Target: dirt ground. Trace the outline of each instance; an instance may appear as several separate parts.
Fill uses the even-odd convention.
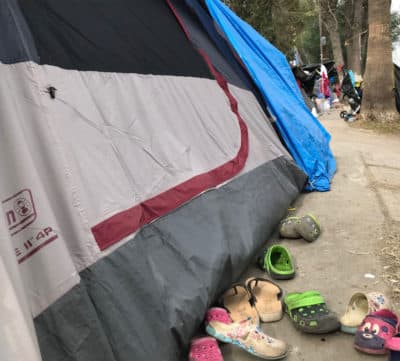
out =
[[[336,110],[321,117],[321,121],[332,136],[332,149],[337,160],[338,170],[334,178],[330,192],[302,194],[295,204],[297,214],[302,215],[310,211],[318,217],[323,228],[322,236],[312,244],[302,240],[286,240],[272,239],[269,243],[280,242],[289,248],[295,259],[297,275],[293,280],[278,282],[285,293],[298,291],[319,290],[325,298],[329,307],[340,315],[344,312],[351,295],[358,291],[382,291],[393,297],[395,310],[400,312],[400,147],[400,134],[378,134],[374,131],[356,128],[341,120]],[[305,335],[296,330],[286,315],[281,321],[262,325],[264,332],[276,338],[285,340],[290,346],[287,361],[306,361],[335,360],[346,361],[371,360],[371,356],[359,353],[353,347],[353,336],[338,332],[327,335]],[[225,361],[249,361],[258,359],[231,345],[223,345],[222,350]],[[263,276],[263,272],[253,265],[242,279],[251,276]]]

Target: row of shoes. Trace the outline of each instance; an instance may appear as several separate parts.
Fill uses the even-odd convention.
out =
[[[357,293],[352,296],[345,312],[340,319],[328,307],[322,295],[316,290],[290,293],[284,297],[281,287],[269,279],[252,277],[243,283],[235,284],[225,291],[219,300],[219,306],[209,309],[205,318],[205,331],[209,336],[194,339],[191,343],[189,361],[223,361],[223,357],[217,341],[232,344],[257,357],[268,360],[277,360],[286,357],[288,348],[287,343],[265,334],[260,328],[260,322],[270,322],[279,321],[285,312],[296,328],[305,333],[322,334],[339,330],[354,335],[354,347],[364,353],[380,355],[390,351],[390,361],[400,361],[400,337],[399,318],[391,309],[391,302],[382,292]],[[258,260],[258,264],[270,277],[280,280],[293,278],[295,274],[292,256],[287,248],[281,245],[273,245],[264,251]],[[280,224],[279,231],[282,238],[303,238],[310,242],[315,241],[321,233],[321,227],[314,216],[308,214],[302,217],[287,217]]]
[[[283,305],[282,300],[283,292],[279,285],[267,279],[253,277],[242,283],[235,284],[225,291],[219,300],[220,307],[214,307],[208,310],[205,319],[205,331],[210,336],[194,338],[190,346],[189,361],[222,361],[223,357],[217,341],[232,344],[259,358],[270,360],[277,360],[286,357],[288,346],[286,342],[274,338],[264,333],[260,328],[260,322],[272,322],[279,321],[283,316]],[[286,247],[277,244],[266,249],[258,260],[259,266],[273,278],[278,280],[291,279],[296,275],[291,254]],[[315,241],[321,233],[321,227],[314,215],[308,214],[302,217],[290,216],[280,222],[279,233],[282,238],[298,239],[302,238],[309,242]],[[293,302],[293,296],[287,295],[288,302]],[[294,310],[287,308],[288,314],[294,314]],[[340,325],[335,317],[334,328]],[[304,322],[299,318],[299,326]],[[320,328],[322,320],[317,324]]]
[[[217,341],[232,344],[257,357],[268,360],[277,360],[286,357],[288,348],[287,343],[272,337],[263,332],[260,328],[260,322],[271,322],[280,320],[283,315],[283,309],[298,330],[306,333],[317,334],[329,333],[340,329],[346,333],[354,335],[354,346],[357,350],[368,354],[379,355],[385,354],[389,351],[391,361],[400,361],[400,319],[391,309],[391,302],[382,292],[356,293],[351,297],[345,313],[339,320],[334,312],[329,309],[322,296],[318,291],[309,291],[286,294],[281,303],[282,289],[270,280],[259,278],[251,278],[243,285],[237,284],[224,293],[222,302],[224,307],[214,307],[208,310],[205,319],[205,331],[210,336],[192,339],[189,361],[223,361],[223,357]]]
[[[234,345],[257,357],[267,360],[277,360],[286,357],[288,349],[287,342],[272,337],[260,330],[260,322],[272,322],[279,321],[283,316],[285,310],[295,327],[304,332],[318,334],[331,332],[339,329],[340,324],[335,314],[328,309],[322,296],[316,291],[309,291],[301,293],[289,293],[282,299],[283,293],[281,288],[272,281],[262,278],[250,278],[243,284],[235,284],[222,295],[220,302],[222,307],[214,307],[208,310],[205,319],[205,331],[210,337],[203,337],[192,340],[189,361],[200,361],[204,360],[217,361],[223,360],[217,341]]]
[[[390,361],[400,361],[400,337],[399,318],[392,310],[390,300],[381,292],[372,292],[368,293],[358,292],[351,297],[344,315],[340,319],[340,328],[342,332],[354,335],[354,347],[361,352],[376,355],[381,355],[390,352]],[[288,249],[280,245],[272,245],[259,259],[259,266],[267,272],[273,279],[288,279],[294,277],[293,259]],[[282,238],[303,238],[310,242],[315,241],[321,233],[321,228],[317,219],[311,213],[301,217],[289,216],[280,223],[279,233]],[[298,308],[292,316],[298,318],[297,327],[303,331],[314,333],[313,328],[307,327],[314,320],[310,320],[311,312],[323,311],[317,306]],[[329,315],[328,329],[335,329],[337,322],[333,313],[326,309],[325,313]],[[295,295],[289,295],[285,297],[285,305],[291,297],[299,297]],[[307,297],[320,297],[317,295],[311,296],[316,291],[309,291]],[[304,294],[299,298],[304,298]]]

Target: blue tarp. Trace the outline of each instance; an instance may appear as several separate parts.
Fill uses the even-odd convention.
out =
[[[277,127],[291,154],[297,164],[309,177],[306,190],[326,191],[330,189],[330,182],[336,170],[336,162],[330,149],[330,135],[315,117],[311,113],[304,102],[289,65],[284,55],[248,24],[232,12],[228,7],[218,0],[206,0],[209,11],[214,20],[226,37],[246,67],[261,92],[270,111],[276,119]]]

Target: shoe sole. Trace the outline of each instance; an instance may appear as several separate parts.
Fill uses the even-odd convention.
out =
[[[373,355],[383,355],[387,354],[388,350],[384,349],[378,350],[366,348],[359,347],[358,345],[354,344],[354,348],[361,352]]]
[[[326,334],[334,332],[340,329],[340,323],[337,322],[333,320],[326,322],[326,323],[325,327],[317,328],[310,328],[306,326],[302,326],[295,323],[294,324],[297,329],[305,333],[314,334]]]
[[[288,274],[282,274],[276,273],[272,271],[268,272],[267,272],[273,279],[282,280],[286,280],[293,279],[295,276],[296,275],[295,272]]]
[[[355,335],[357,330],[357,327],[346,326],[342,324],[341,327],[341,331],[345,333]]]

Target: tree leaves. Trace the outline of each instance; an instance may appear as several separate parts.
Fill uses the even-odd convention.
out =
[[[312,0],[225,0],[225,2],[237,15],[250,24],[259,32],[284,53],[288,55],[291,51],[296,43],[297,36],[304,30],[308,18],[315,16],[314,9],[314,5]]]

